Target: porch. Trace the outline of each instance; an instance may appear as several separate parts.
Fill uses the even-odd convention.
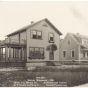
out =
[[[24,65],[26,61],[26,42],[22,41],[14,40],[6,38],[5,40],[1,41],[0,42],[0,66],[24,66]]]
[[[80,60],[83,61],[88,61],[88,45],[82,45],[81,48],[81,55]]]

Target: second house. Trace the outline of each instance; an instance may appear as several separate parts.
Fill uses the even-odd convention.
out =
[[[60,62],[61,60],[64,64],[65,63],[69,62],[67,63],[71,62],[75,63],[75,62],[79,63],[84,62],[88,62],[88,36],[80,35],[79,33],[75,34],[71,33],[67,33],[67,34],[63,40],[61,41],[60,50]]]

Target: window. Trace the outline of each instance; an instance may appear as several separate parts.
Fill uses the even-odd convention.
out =
[[[83,57],[85,57],[85,52],[83,52]]]
[[[66,51],[63,51],[63,57],[66,57]]]
[[[37,32],[35,31],[33,31],[33,39],[36,39],[37,37]]]
[[[29,58],[32,59],[43,59],[44,57],[44,48],[36,47],[33,47],[29,48]]]
[[[37,37],[38,39],[42,39],[42,32],[38,31],[37,33]]]
[[[36,30],[32,31],[32,38],[35,39],[42,39],[42,32],[40,31],[34,31]]]
[[[71,51],[71,57],[74,57],[75,55],[74,51]]]
[[[54,33],[49,33],[49,42],[55,41],[54,40]]]

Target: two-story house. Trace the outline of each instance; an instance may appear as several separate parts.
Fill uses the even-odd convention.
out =
[[[33,22],[32,20],[31,24],[16,31],[12,33],[8,34],[6,39],[2,41],[0,41],[0,65],[3,66],[28,66],[26,67],[33,66],[40,66],[47,65],[47,63],[56,61],[55,62],[59,61],[60,57],[60,35],[62,35],[62,34],[50,21],[46,18],[37,22]]]
[[[61,43],[60,48],[60,61],[65,62],[65,61],[67,62],[71,61],[80,63],[79,62],[81,63],[82,62],[87,62],[88,60],[88,36],[80,35],[79,33],[75,34],[71,33],[67,33],[67,34]]]

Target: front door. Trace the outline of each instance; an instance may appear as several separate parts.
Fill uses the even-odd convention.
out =
[[[54,60],[54,53],[53,49],[50,49],[49,54],[49,58],[50,60]]]

